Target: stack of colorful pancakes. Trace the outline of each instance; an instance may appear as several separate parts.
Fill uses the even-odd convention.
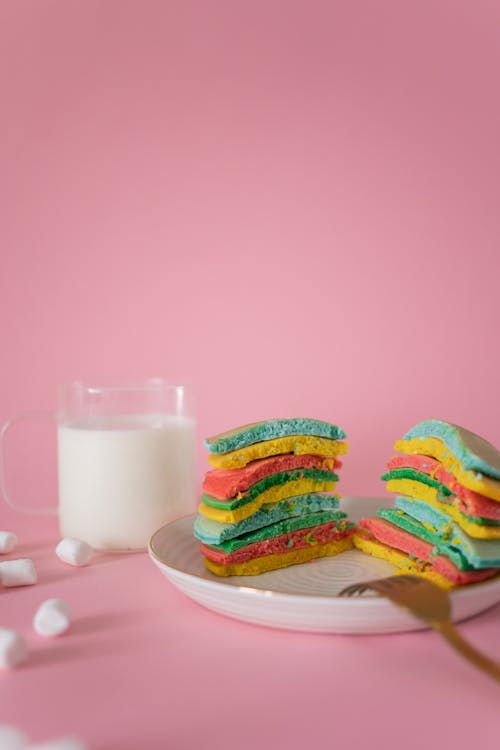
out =
[[[497,574],[500,568],[500,452],[484,439],[458,426],[438,420],[427,420],[415,426],[394,447],[404,455],[394,456],[388,463],[386,472],[382,477],[389,492],[397,493],[394,508],[379,510],[376,518],[362,519],[354,537],[355,546],[370,554],[389,560],[402,572],[424,576],[445,588],[481,581]]]
[[[341,466],[338,456],[347,453],[344,431],[338,426],[315,419],[291,418],[272,420],[250,424],[205,440],[205,445],[209,451],[208,461],[214,468],[206,473],[202,488],[203,492],[194,526],[194,535],[199,540],[207,569],[219,576],[252,575],[325,556],[331,556],[352,547],[353,525],[346,520],[346,514],[339,510],[339,497],[333,494],[338,478],[336,472]]]

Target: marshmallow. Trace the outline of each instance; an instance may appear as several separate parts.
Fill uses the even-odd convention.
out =
[[[65,632],[69,628],[71,614],[69,606],[63,600],[54,598],[44,601],[38,609],[34,617],[33,626],[37,633],[44,636],[57,636]]]
[[[0,627],[0,668],[11,668],[21,663],[27,659],[27,648],[23,636],[19,633],[10,629]]]
[[[53,740],[41,743],[33,744],[29,745],[28,750],[88,750],[88,746],[80,740],[76,738],[67,737]]]
[[[15,727],[6,725],[0,725],[0,750],[22,750],[26,748],[28,744],[28,738],[22,731]]]
[[[17,536],[13,532],[5,531],[0,531],[0,554],[6,554],[12,551],[17,544],[18,540]]]
[[[74,566],[84,566],[89,562],[93,555],[93,551],[92,547],[82,540],[67,537],[62,539],[56,547],[56,554],[62,561]]]
[[[4,587],[9,587],[35,584],[37,581],[37,574],[32,559],[25,559],[19,559],[0,562],[0,580]]]

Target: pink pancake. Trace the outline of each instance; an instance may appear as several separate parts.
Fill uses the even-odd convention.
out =
[[[325,544],[330,542],[349,538],[354,533],[354,528],[343,530],[339,529],[335,520],[314,527],[302,529],[284,534],[273,538],[256,542],[229,553],[225,553],[222,551],[201,543],[200,548],[202,554],[215,562],[225,564],[246,562],[255,558],[267,555],[286,552],[290,550]]]
[[[488,498],[465,487],[457,481],[453,475],[446,471],[445,467],[440,462],[433,458],[421,455],[400,455],[392,457],[387,465],[388,469],[412,468],[428,475],[440,482],[453,492],[458,499],[458,509],[466,515],[500,521],[500,502]]]
[[[499,569],[465,570],[458,569],[450,559],[442,555],[433,555],[433,545],[411,534],[380,518],[364,518],[359,523],[360,527],[368,530],[379,542],[402,551],[418,559],[430,563],[434,570],[455,584],[460,585],[481,581],[486,579],[497,573]]]
[[[328,468],[339,469],[342,465],[340,460],[329,457],[310,455],[303,455],[285,454],[253,461],[244,467],[236,469],[215,469],[207,471],[202,486],[203,492],[222,500],[231,498],[248,490],[253,484],[270,475],[283,471],[299,468]]]

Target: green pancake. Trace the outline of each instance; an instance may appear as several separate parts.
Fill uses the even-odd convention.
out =
[[[381,509],[377,511],[377,515],[413,535],[420,538],[434,546],[435,554],[445,554],[460,570],[470,570],[475,568],[470,564],[460,551],[443,543],[442,539],[438,533],[425,526],[417,520],[408,515],[401,510],[391,509]]]
[[[238,537],[219,544],[212,544],[210,546],[228,553],[253,543],[277,537],[301,529],[314,527],[332,521],[338,521],[342,523],[342,529],[345,530],[354,527],[353,523],[344,521],[347,517],[346,513],[339,511],[324,511],[296,517],[280,521],[244,534]]]
[[[402,467],[404,468],[393,469],[383,474],[380,478],[384,481],[403,479],[407,479],[419,482],[426,485],[437,489],[439,498],[441,502],[445,502],[444,498],[455,497],[454,493],[442,483],[425,473],[409,467]]]
[[[226,510],[231,510],[242,507],[253,501],[264,492],[274,487],[286,484],[287,482],[303,479],[311,479],[317,481],[339,482],[338,476],[334,473],[324,469],[308,468],[301,468],[276,473],[268,476],[257,482],[248,489],[246,493],[226,500],[222,500],[206,493],[202,494],[201,501],[205,504],[209,506]]]
[[[500,539],[479,539],[471,537],[450,517],[446,513],[439,510],[422,501],[401,496],[397,496],[395,504],[395,510],[382,510],[378,512],[380,516],[433,544],[439,552],[447,556],[461,569],[480,569],[500,567]],[[464,561],[463,566],[455,559],[454,555],[459,555]]]
[[[388,481],[402,479],[412,480],[436,489],[438,502],[449,505],[454,505],[457,512],[468,522],[484,526],[500,526],[500,521],[480,517],[466,514],[462,511],[454,501],[456,500],[456,495],[442,483],[426,474],[410,467],[405,467],[392,470],[383,474],[381,480]]]
[[[277,502],[262,506],[258,511],[247,518],[233,523],[221,523],[198,514],[195,520],[193,532],[195,537],[206,544],[214,545],[240,536],[256,529],[268,526],[281,520],[323,511],[337,510],[339,505],[339,499],[336,495],[317,493],[306,493]]]

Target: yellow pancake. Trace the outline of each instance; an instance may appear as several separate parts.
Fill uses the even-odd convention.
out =
[[[200,514],[210,519],[223,523],[234,523],[247,518],[252,515],[257,511],[265,504],[273,503],[296,496],[312,492],[330,492],[334,490],[336,486],[336,482],[304,478],[287,482],[284,484],[272,487],[264,491],[260,494],[252,501],[240,507],[229,510],[213,507],[202,502],[198,508]]]
[[[342,552],[352,549],[352,537],[335,541],[320,545],[268,555],[241,563],[221,564],[205,558],[205,565],[211,572],[219,576],[257,575],[267,571],[286,567],[295,564],[306,562],[313,559],[328,556],[333,556]]]
[[[386,487],[389,492],[405,495],[410,499],[414,498],[425,502],[450,516],[469,536],[480,539],[500,539],[500,526],[495,526],[479,524],[469,521],[465,517],[454,505],[440,502],[437,498],[439,488],[431,487],[421,482],[415,480],[405,479],[393,479],[386,482]]]
[[[395,575],[402,574],[415,575],[431,581],[443,589],[450,589],[454,588],[453,583],[431,568],[429,563],[421,561],[411,560],[409,556],[403,552],[387,546],[375,539],[370,535],[366,535],[362,529],[358,529],[353,536],[354,547],[366,553],[378,558],[386,560],[396,567]]]
[[[213,467],[224,469],[241,468],[254,460],[271,456],[290,453],[298,455],[307,455],[335,456],[347,454],[348,446],[347,442],[313,436],[301,435],[294,435],[277,438],[270,440],[258,442],[240,449],[223,454],[208,454],[208,461]]]
[[[438,438],[426,437],[400,440],[395,443],[395,449],[408,455],[416,454],[430,456],[440,461],[451,474],[465,487],[494,500],[500,501],[500,481],[480,473],[465,469],[460,461],[453,455],[448,447]]]

